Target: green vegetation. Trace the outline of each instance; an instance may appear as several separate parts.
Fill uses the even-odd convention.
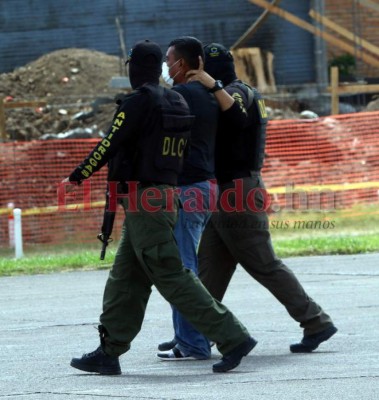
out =
[[[110,267],[115,254],[115,246],[108,250],[104,261],[99,261],[100,247],[96,248],[91,245],[85,250],[74,245],[73,246],[64,248],[58,251],[50,249],[44,246],[36,248],[26,248],[24,252],[26,256],[21,259],[15,260],[12,255],[8,252],[7,256],[0,259],[0,276],[22,274],[31,274],[46,273],[79,269],[104,269]]]
[[[278,240],[274,240],[275,250],[281,258],[288,257],[311,255],[355,254],[379,251],[379,233],[372,233],[374,234],[350,235],[340,235],[320,237],[311,238],[309,237],[302,237],[294,239],[288,239],[282,238]]]
[[[354,56],[350,54],[343,54],[341,55],[336,57],[332,59],[329,63],[329,69],[333,66],[337,66],[339,70],[340,78],[340,80],[352,80],[356,72],[356,60]]]
[[[379,211],[378,206],[366,206],[350,210],[312,213],[307,212],[297,213],[287,213],[271,215],[270,221],[272,238],[277,252],[280,257],[302,256],[309,255],[352,254],[371,252],[379,251]]]
[[[353,254],[379,251],[379,206],[364,206],[353,210],[330,212],[289,212],[270,215],[270,221],[272,238],[278,257],[287,257],[313,255],[346,254]],[[104,261],[99,261],[100,249],[100,242],[87,244],[84,250],[83,245],[41,246],[25,247],[25,257],[19,260],[14,260],[10,250],[0,250],[0,276],[23,274],[32,274],[65,271],[77,269],[105,269],[110,268],[116,251],[116,244],[112,243],[109,247]]]

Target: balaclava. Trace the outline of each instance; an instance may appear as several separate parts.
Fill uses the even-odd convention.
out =
[[[233,81],[237,79],[235,71],[234,62],[232,55],[223,45],[216,43],[212,43],[204,47],[205,59],[204,70],[216,80],[221,80],[224,85],[228,85]]]
[[[156,43],[149,40],[144,40],[136,43],[133,48],[129,51],[127,63],[129,63],[129,76],[132,88],[135,89],[147,83],[159,84],[159,78],[162,72],[162,61],[163,55],[160,46]]]

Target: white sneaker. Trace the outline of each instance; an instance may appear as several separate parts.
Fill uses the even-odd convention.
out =
[[[189,355],[187,356],[183,355],[183,354],[178,348],[174,347],[172,350],[165,352],[158,353],[157,356],[160,360],[165,361],[181,361],[194,360],[198,360],[198,359],[194,357]]]

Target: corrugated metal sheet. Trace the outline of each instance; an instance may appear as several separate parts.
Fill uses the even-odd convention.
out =
[[[193,0],[162,0],[67,0],[60,2],[53,0],[0,0],[0,72],[10,71],[29,62],[50,51],[68,47],[90,48],[116,55],[120,55],[120,46],[114,17],[119,16],[124,32],[126,47],[131,47],[135,41],[145,38],[154,39],[165,49],[170,41],[177,36],[188,35],[196,36],[204,42],[217,41],[229,46],[252,24],[263,10],[246,0],[223,0],[215,1]],[[314,80],[313,43],[312,35],[275,16],[271,16],[249,44],[274,52],[275,56],[275,73],[278,84],[298,84]],[[282,7],[305,19],[309,9],[309,1],[296,2],[289,0],[282,0]]]
[[[292,85],[293,84],[315,82],[315,76],[314,47],[315,45],[314,38],[312,34],[296,26],[277,16],[270,16],[254,38],[250,41],[249,45],[258,47],[273,52],[275,56],[275,76],[278,84]],[[289,0],[280,2],[280,6],[289,12],[306,21],[312,22],[308,15],[310,8],[310,1],[291,1]]]
[[[60,2],[52,0],[14,0],[10,1],[0,0],[0,71],[8,71],[25,64],[51,51],[63,48],[75,47],[80,48],[90,48],[114,54],[118,52],[118,38],[114,18],[117,12],[116,7],[117,1],[98,0],[94,1],[86,0],[67,0]]]

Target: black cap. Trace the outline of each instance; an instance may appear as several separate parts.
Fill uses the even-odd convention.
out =
[[[212,43],[205,46],[204,49],[205,58],[204,63],[204,70],[212,77],[217,80],[221,80],[225,86],[237,79],[235,72],[234,62],[233,57],[230,51],[224,46],[218,43]]]
[[[163,55],[160,46],[156,43],[149,40],[143,40],[136,43],[133,47],[128,53],[128,58],[126,63],[130,63],[142,67],[161,67]]]
[[[205,46],[204,47],[205,58],[205,62],[217,61],[218,62],[233,62],[233,57],[230,51],[227,49],[222,45],[218,43],[212,43]]]

